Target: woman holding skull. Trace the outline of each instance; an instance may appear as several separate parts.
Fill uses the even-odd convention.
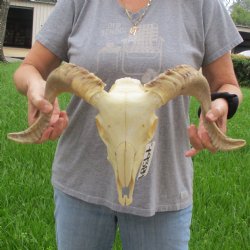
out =
[[[188,249],[192,208],[192,195],[193,167],[191,157],[202,150],[207,149],[212,152],[216,151],[203,125],[202,117],[198,127],[189,124],[188,114],[189,98],[182,96],[177,97],[159,110],[159,124],[154,138],[155,149],[148,174],[136,182],[133,203],[129,206],[123,206],[118,203],[114,174],[106,157],[106,148],[97,133],[95,123],[96,110],[76,96],[72,97],[66,112],[60,110],[57,99],[53,106],[43,98],[46,79],[51,71],[57,67],[64,61],[79,65],[94,73],[107,84],[107,90],[119,78],[128,76],[138,79],[143,83],[149,82],[160,73],[179,64],[188,64],[197,69],[201,68],[210,85],[211,92],[227,92],[227,99],[220,96],[212,102],[212,108],[206,115],[206,120],[214,122],[225,132],[227,117],[231,110],[227,100],[233,96],[241,103],[242,97],[234,72],[230,55],[230,50],[242,41],[231,19],[219,0],[206,1],[190,0],[186,1],[138,0],[95,0],[91,1],[71,0],[59,0],[49,18],[38,35],[35,43],[14,77],[17,89],[28,97],[29,105],[29,124],[33,123],[40,112],[47,113],[53,111],[50,125],[42,135],[40,143],[60,137],[53,165],[52,181],[55,191],[55,206],[56,232],[58,248],[74,250],[81,249],[111,249],[118,224],[124,249],[160,249],[181,250]],[[189,149],[189,139],[193,147]]]

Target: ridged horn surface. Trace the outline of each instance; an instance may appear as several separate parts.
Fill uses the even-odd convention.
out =
[[[95,106],[95,98],[91,98],[99,93],[102,93],[105,85],[99,78],[85,69],[75,65],[67,63],[63,63],[62,65],[57,68],[49,75],[46,83],[45,92],[44,98],[53,104],[56,98],[60,93],[65,92],[69,92],[74,94],[80,97],[89,103]],[[38,142],[41,137],[43,132],[47,127],[50,121],[51,116],[52,112],[48,114],[40,113],[39,117],[34,124],[33,124],[27,129],[21,132],[9,133],[8,136],[9,139],[20,143],[33,143]]]
[[[227,151],[237,149],[242,147],[246,144],[245,140],[239,139],[234,139],[226,136],[218,127],[215,122],[208,122],[205,118],[206,113],[208,112],[211,107],[211,95],[209,85],[205,77],[197,70],[190,66],[186,65],[180,65],[159,75],[159,76],[152,81],[144,85],[144,87],[147,91],[152,92],[158,95],[161,98],[162,106],[170,100],[180,95],[184,95],[193,96],[199,101],[201,105],[201,109],[204,120],[204,125],[210,137],[211,142],[216,149],[223,151]]]

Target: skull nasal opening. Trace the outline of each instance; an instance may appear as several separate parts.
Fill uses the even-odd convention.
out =
[[[125,196],[129,197],[129,190],[130,192],[129,187],[123,187],[122,190],[122,196],[124,197]]]

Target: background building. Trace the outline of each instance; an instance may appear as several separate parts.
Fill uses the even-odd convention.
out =
[[[24,48],[29,49],[32,45],[35,40],[35,36],[39,31],[48,17],[55,4],[56,0],[10,0],[10,6],[8,15],[4,45],[5,47]]]
[[[250,27],[248,27],[237,25],[237,28],[244,41],[235,48],[234,53],[238,53],[243,51],[250,50]]]

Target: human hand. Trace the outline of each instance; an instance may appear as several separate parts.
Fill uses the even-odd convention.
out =
[[[192,148],[189,150],[185,152],[185,156],[188,157],[192,157],[194,156],[202,150],[207,148],[210,152],[215,153],[217,150],[212,144],[208,134],[204,126],[204,122],[201,114],[198,128],[194,125],[193,124],[188,127],[188,134]],[[221,98],[214,100],[212,103],[211,108],[207,113],[205,117],[205,119],[209,122],[215,122],[221,131],[224,133],[226,132],[227,126],[226,128],[227,121],[228,105],[226,100],[222,98]]]
[[[27,92],[28,102],[28,119],[29,125],[33,124],[39,116],[40,112],[47,114],[52,113],[49,125],[45,130],[42,135],[39,141],[35,143],[42,143],[48,140],[56,140],[62,133],[68,124],[68,117],[66,111],[61,111],[59,106],[58,99],[56,99],[53,105],[45,99],[44,100],[45,81],[40,84],[36,84],[30,85]]]

